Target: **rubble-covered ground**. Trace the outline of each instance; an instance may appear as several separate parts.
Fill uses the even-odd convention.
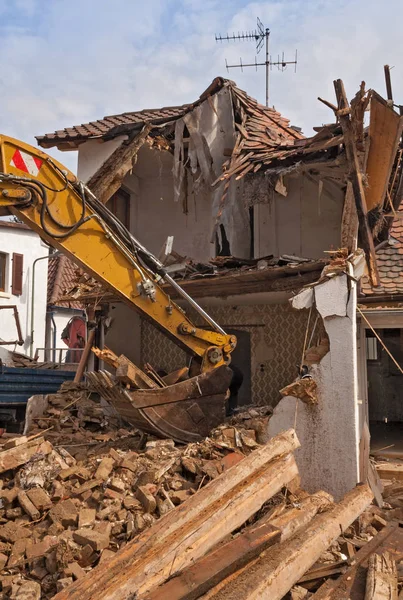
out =
[[[266,441],[270,408],[251,408],[230,419],[198,444],[178,445],[171,440],[159,440],[133,430],[114,413],[106,414],[104,408],[91,395],[86,385],[63,384],[59,393],[48,396],[48,408],[44,414],[34,419],[27,436],[3,435],[0,439],[0,567],[1,598],[17,600],[35,600],[51,598],[59,591],[83,576],[98,564],[108,560],[113,554],[166,513],[185,501],[199,489]],[[402,485],[394,484],[385,490],[387,499],[393,501],[382,510],[373,505],[324,553],[317,565],[343,565],[356,549],[364,545],[386,525],[386,519],[400,517],[400,498],[394,502],[396,495],[402,494]],[[275,517],[289,506],[298,507],[300,500],[309,495],[299,489],[299,481],[294,481],[288,488],[269,500],[251,520]],[[296,585],[287,598],[308,598],[311,592]]]
[[[132,430],[115,415],[106,415],[102,406],[92,398],[85,385],[65,383],[58,394],[48,396],[49,405],[45,413],[34,421],[27,436],[13,436],[5,434],[0,438],[0,466],[2,477],[0,484],[0,575],[3,597],[24,600],[51,597],[110,556],[135,536],[231,466],[257,447],[266,430],[267,410],[253,409],[233,419],[213,432],[210,437],[198,443],[177,446],[172,440],[159,440]]]

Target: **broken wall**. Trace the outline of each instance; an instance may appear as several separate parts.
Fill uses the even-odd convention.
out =
[[[323,250],[340,248],[342,212],[344,201],[344,191],[334,183],[325,181],[321,187],[318,182],[311,177],[301,174],[284,177],[284,184],[287,191],[286,197],[275,192],[271,192],[267,184],[267,201],[261,201],[254,205],[255,219],[255,257],[270,255],[279,256],[283,254],[291,254],[308,258],[324,258]]]
[[[330,350],[322,359],[319,364],[313,366],[311,373],[317,384],[318,404],[308,405],[293,397],[284,397],[277,406],[269,423],[269,435],[274,436],[279,432],[295,426],[298,437],[301,441],[301,447],[296,456],[301,475],[302,485],[308,491],[315,489],[323,489],[338,498],[355,486],[359,479],[359,451],[360,429],[359,422],[356,323],[356,284],[352,280],[348,283],[347,275],[340,275],[319,284],[313,290],[316,306],[324,322],[325,329],[329,338]],[[301,294],[299,308],[309,306]],[[310,292],[306,289],[303,293],[308,296]],[[294,306],[298,301],[298,296],[294,301]]]
[[[249,332],[251,348],[251,402],[261,405],[275,405],[280,398],[279,390],[296,377],[297,367],[300,363],[304,340],[307,316],[303,311],[294,311],[287,303],[281,304],[225,305],[223,300],[223,306],[202,305],[214,319],[225,329],[232,329]],[[149,323],[142,319],[141,350],[141,363],[148,362],[158,369],[163,369],[168,372],[185,365],[187,361],[186,354],[165,336]],[[196,324],[200,324],[200,320],[192,311],[187,311]]]

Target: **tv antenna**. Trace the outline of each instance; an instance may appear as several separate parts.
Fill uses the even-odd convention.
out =
[[[269,102],[269,71],[273,66],[277,66],[279,70],[284,71],[289,64],[294,64],[296,73],[297,59],[297,49],[295,53],[295,60],[291,61],[286,61],[284,57],[284,51],[282,54],[282,58],[279,54],[277,62],[272,60],[269,54],[269,44],[270,28],[265,28],[258,16],[257,21],[257,29],[253,31],[233,33],[232,35],[228,34],[224,36],[216,35],[215,38],[216,42],[231,41],[236,41],[255,40],[256,44],[256,53],[259,54],[265,44],[265,62],[258,62],[255,56],[255,63],[242,63],[241,57],[239,64],[229,64],[225,60],[227,70],[235,68],[239,68],[243,71],[243,67],[255,67],[257,72],[258,66],[265,66],[266,76],[266,105],[268,108]]]

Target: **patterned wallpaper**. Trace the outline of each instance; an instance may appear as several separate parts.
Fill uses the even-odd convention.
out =
[[[270,305],[230,306],[226,305],[207,307],[208,313],[224,327],[249,331],[251,339],[252,402],[259,405],[276,405],[280,398],[279,389],[292,382],[297,374],[297,366],[300,362],[308,319],[308,310],[295,311],[288,304]],[[187,364],[186,354],[149,323],[143,320],[141,341],[142,353],[142,363],[148,362],[158,369],[163,369],[169,372]],[[322,327],[317,325],[312,343],[316,343]],[[313,313],[310,320],[309,339],[316,317]],[[189,315],[196,324],[201,322],[189,310]]]

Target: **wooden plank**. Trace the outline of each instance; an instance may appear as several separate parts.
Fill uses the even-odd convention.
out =
[[[324,491],[319,492],[302,500],[298,508],[293,508],[285,511],[279,516],[271,518],[263,517],[251,531],[247,531],[227,544],[211,552],[193,565],[146,597],[144,600],[190,600],[199,596],[215,586],[219,585],[220,581],[227,577],[247,564],[246,568],[250,567],[253,557],[258,555],[265,548],[245,544],[242,539],[248,540],[251,533],[256,533],[259,538],[265,539],[264,533],[266,526],[271,527],[278,532],[282,542],[288,539],[308,524],[320,510],[325,510],[333,502],[333,498]],[[280,541],[276,537],[275,542]],[[256,553],[252,548],[256,548]]]
[[[312,522],[301,532],[277,548],[270,549],[264,553],[252,567],[247,569],[220,590],[216,595],[212,596],[215,600],[237,600],[241,598],[245,600],[280,600],[314,563],[318,560],[320,556],[337,538],[363,511],[371,503],[372,493],[369,487],[365,484],[358,486],[346,494],[342,500],[328,511],[314,518]]]
[[[396,564],[389,552],[382,553],[382,555],[374,554],[369,557],[368,570],[366,584],[365,600],[397,600],[397,571]]]
[[[376,463],[376,470],[378,474],[381,479],[390,480],[394,480],[403,481],[403,463],[390,463],[384,462],[386,463]]]
[[[25,444],[0,452],[0,473],[14,469],[26,463],[36,454],[48,455],[52,450],[52,446],[49,442],[45,441],[43,437],[40,437]]]
[[[118,359],[117,364],[116,377],[122,382],[138,388],[155,389],[159,387],[152,379],[126,357],[122,354]]]
[[[105,564],[98,565],[89,576],[77,581],[55,596],[55,600],[127,600],[134,595],[145,594],[194,562],[247,520],[253,514],[273,495],[296,476],[298,471],[294,458],[288,453],[300,446],[294,430],[290,430],[277,436],[222,474],[182,504],[167,514],[149,529],[130,542]]]
[[[144,600],[190,600],[195,600],[225,578],[248,563],[264,550],[278,541],[281,534],[280,530],[268,524],[262,524],[242,534],[208,554],[175,578],[171,579],[163,585],[144,597]]]
[[[286,541],[309,524],[309,523],[315,516],[319,512],[327,509],[333,501],[332,497],[324,491],[320,491],[302,500],[298,508],[294,508],[286,510],[278,516],[266,517],[268,522],[281,530],[281,542]],[[222,589],[228,582],[237,577],[244,571],[249,570],[259,559],[255,559],[246,566],[216,585],[216,586],[203,596],[203,600],[208,600],[214,597],[216,593]]]
[[[139,150],[146,140],[151,129],[151,125],[146,124],[139,133],[127,141],[123,141],[121,145],[111,154],[96,172],[90,178],[87,182],[87,186],[98,199],[105,204],[120,187],[125,176],[133,167],[133,163]]]
[[[342,216],[341,235],[341,248],[347,248],[350,253],[355,251],[357,247],[358,227],[358,217],[355,202],[352,185],[350,181],[348,181],[345,196]]]
[[[392,107],[388,106],[382,98],[373,92],[371,100],[369,134],[370,141],[366,171],[367,172],[368,184],[365,193],[367,208],[369,210],[384,203],[398,146],[402,131],[403,119],[394,111]]]
[[[377,288],[380,284],[379,273],[377,268],[375,248],[372,233],[368,221],[366,200],[363,182],[363,178],[358,157],[354,132],[353,124],[348,113],[345,112],[349,107],[343,83],[341,79],[334,81],[335,90],[338,103],[338,114],[344,137],[344,142],[346,154],[350,169],[350,174],[357,212],[362,245],[366,255],[369,274],[372,284]]]

